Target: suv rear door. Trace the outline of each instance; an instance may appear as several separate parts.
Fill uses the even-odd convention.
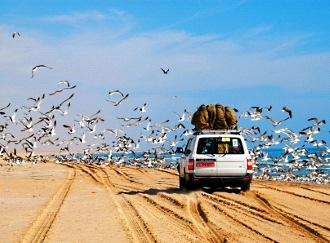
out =
[[[195,170],[194,172],[196,176],[209,176],[211,177],[218,176],[218,174],[216,162],[216,157],[214,153],[213,155],[214,141],[213,137],[201,137],[198,139],[197,146],[195,156]]]
[[[246,156],[244,150],[243,141],[238,137],[224,136],[219,137],[218,145],[217,164],[218,176],[242,176],[246,174]]]
[[[243,142],[240,137],[224,136],[217,136],[215,137],[201,137],[198,142],[196,153],[196,167],[195,171],[196,175],[205,176],[241,176],[246,174],[246,156],[244,150]]]

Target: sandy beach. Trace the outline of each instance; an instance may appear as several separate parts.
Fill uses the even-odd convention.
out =
[[[11,166],[5,165],[0,166],[0,242],[182,242],[269,242],[330,242],[330,185],[313,185],[254,180],[250,192],[242,193],[234,189],[218,191],[198,190],[191,192],[183,192],[178,189],[178,177],[176,171],[170,170],[75,164],[40,163],[35,165],[28,164]]]

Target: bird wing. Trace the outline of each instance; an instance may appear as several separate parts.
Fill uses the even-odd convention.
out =
[[[117,93],[121,95],[123,98],[124,96],[124,94],[119,90],[113,90],[115,91],[110,91],[108,92],[109,96],[113,96],[112,95]]]
[[[286,117],[286,118],[279,121],[279,123],[280,123],[289,119],[291,117]]]
[[[9,107],[11,104],[10,102],[8,105],[2,108],[0,108],[0,111],[5,109]]]
[[[69,87],[71,86],[69,82],[70,81],[64,80],[62,81],[61,81],[57,84],[66,84],[68,88]]]
[[[71,99],[74,95],[74,94],[73,92],[70,96],[59,104],[59,108],[61,106],[66,102]]]
[[[115,102],[114,106],[117,106],[129,96],[129,94],[126,94],[125,96],[116,103]]]

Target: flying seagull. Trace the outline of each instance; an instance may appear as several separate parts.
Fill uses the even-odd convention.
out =
[[[319,126],[323,124],[326,124],[326,121],[325,120],[321,120],[315,117],[312,117],[307,120],[309,121],[314,121],[314,124],[315,126]]]
[[[1,111],[7,108],[12,104],[10,103],[8,103],[8,105],[4,107],[0,108],[0,112]]]
[[[147,103],[144,103],[142,107],[137,106],[137,107],[134,108],[134,111],[139,111],[143,113],[146,112],[145,106],[146,108]]]
[[[58,85],[64,84],[68,87],[70,87],[71,86],[69,81],[67,80],[63,80],[57,83],[60,84]]]
[[[32,68],[32,74],[31,78],[35,77],[34,76],[34,73],[41,68],[46,68],[51,69],[53,68],[42,64],[39,65],[36,65],[36,66]]]
[[[163,74],[167,74],[169,72],[169,68],[166,69],[166,70],[162,68],[161,69],[163,73]]]
[[[121,102],[128,98],[129,94],[126,94],[125,96],[118,101],[117,102],[113,101],[109,101],[112,102],[114,106],[118,106]]]
[[[268,110],[266,111],[269,111],[270,112],[272,108],[272,105],[269,106],[264,108]]]
[[[292,111],[286,106],[285,105],[282,109],[283,112],[287,112],[288,113],[290,118],[292,118]]]
[[[111,96],[115,94],[118,94],[122,96],[123,98],[124,96],[124,94],[119,90],[113,90],[115,91],[110,91],[108,92],[109,96]]]
[[[132,120],[136,120],[141,121],[142,117],[141,116],[139,117],[126,117],[128,118],[124,117],[118,117],[116,118],[124,121],[127,122]]]
[[[68,129],[68,133],[71,134],[75,133],[75,126],[72,126],[64,124],[62,125],[63,127]]]
[[[284,119],[277,121],[268,116],[265,116],[266,119],[270,120],[273,126],[275,127],[279,125],[284,121],[288,120],[290,118],[288,117],[287,117]]]
[[[17,36],[15,35],[20,36],[20,33],[18,32],[14,32],[13,31],[12,36],[13,39]]]
[[[63,88],[62,88],[51,93],[49,93],[50,97],[52,95],[56,95],[54,94],[59,93],[65,90],[72,89],[73,89],[77,86],[76,85],[72,86],[70,88],[70,86]]]

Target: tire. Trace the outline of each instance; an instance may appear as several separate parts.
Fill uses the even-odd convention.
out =
[[[250,190],[250,183],[246,183],[248,184],[242,184],[241,187],[241,191],[245,192]]]
[[[185,178],[183,178],[179,176],[179,187],[180,189],[184,189],[185,187]]]
[[[187,191],[195,189],[195,186],[193,182],[186,173],[184,178],[183,178],[184,180],[185,188]]]
[[[185,183],[185,187],[187,191],[194,190],[195,188],[194,184],[190,181],[186,181]]]

